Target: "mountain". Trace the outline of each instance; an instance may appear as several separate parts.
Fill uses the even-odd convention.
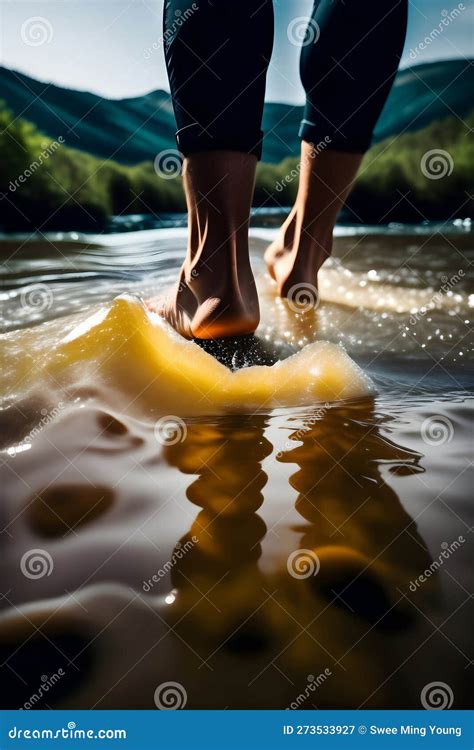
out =
[[[176,147],[174,138],[175,126],[172,106],[169,94],[160,90],[139,97],[117,100],[105,99],[91,93],[70,90],[38,81],[25,75],[0,66],[0,97],[14,114],[32,122],[43,132],[56,140],[61,135],[69,147],[81,150],[102,158],[111,158],[120,163],[129,165],[152,160],[160,151]],[[474,62],[460,59],[427,63],[399,71],[393,88],[377,126],[374,142],[404,131],[414,131],[451,115],[466,116],[472,107],[469,92],[474,90]],[[299,152],[298,129],[303,108],[279,103],[265,103],[263,127],[267,135],[264,142],[263,161],[276,163]]]

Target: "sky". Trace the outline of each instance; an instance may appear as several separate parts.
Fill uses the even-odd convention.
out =
[[[74,89],[91,91],[110,98],[120,98],[140,95],[159,88],[169,90],[160,40],[161,33],[163,0],[0,0],[0,64],[25,73],[38,79]],[[432,60],[473,56],[473,32],[474,6],[472,0],[466,0],[459,4],[453,0],[411,0],[410,5],[408,34],[401,66],[414,63],[409,54],[454,8],[461,7],[462,11],[425,50],[416,55],[416,63]],[[298,75],[299,48],[290,42],[286,32],[292,19],[308,16],[312,7],[312,0],[274,0],[275,14],[275,45],[268,76],[266,100],[302,103],[303,94]],[[38,45],[35,30],[42,35],[43,43]],[[228,0],[229,5],[240,0]]]

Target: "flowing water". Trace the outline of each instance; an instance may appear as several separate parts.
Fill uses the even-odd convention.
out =
[[[277,298],[261,256],[275,229],[253,227],[250,248],[262,300],[262,321],[256,336],[204,345],[184,341],[144,307],[142,300],[166,288],[175,277],[185,246],[185,229],[173,227],[89,237],[72,234],[0,239],[4,273],[2,359],[2,584],[0,645],[4,693],[12,707],[147,708],[172,706],[228,708],[419,707],[431,703],[467,707],[472,668],[470,607],[471,455],[469,364],[472,359],[472,236],[467,221],[463,226],[366,228],[338,227],[333,257],[320,273],[320,303],[305,311]]]

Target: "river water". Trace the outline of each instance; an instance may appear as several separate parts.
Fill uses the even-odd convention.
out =
[[[104,708],[166,707],[255,708],[419,707],[436,701],[459,708],[469,705],[472,556],[472,399],[469,374],[472,361],[472,236],[469,222],[450,226],[337,227],[334,255],[319,274],[321,299],[317,309],[300,312],[277,298],[261,258],[276,229],[256,226],[251,229],[251,253],[262,302],[262,321],[255,337],[202,346],[180,339],[143,307],[142,300],[168,287],[175,277],[185,248],[185,228],[173,226],[92,236],[65,234],[0,238],[3,265],[2,410],[2,591],[0,627],[2,678],[11,707]]]

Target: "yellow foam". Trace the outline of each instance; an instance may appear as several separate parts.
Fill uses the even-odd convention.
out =
[[[195,343],[184,339],[156,315],[149,313],[139,299],[124,295],[72,327],[63,321],[57,321],[8,335],[4,342],[7,365],[4,378],[5,392],[17,398],[42,382],[46,388],[93,387],[115,399],[120,395],[120,406],[138,412],[152,414],[163,412],[181,415],[250,411],[285,406],[303,406],[321,402],[362,397],[374,394],[374,384],[339,346],[326,342],[312,343],[293,356],[272,366],[253,366],[233,373]]]

